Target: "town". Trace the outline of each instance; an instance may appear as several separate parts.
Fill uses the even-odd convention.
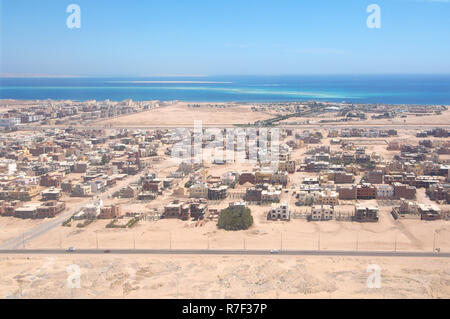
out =
[[[218,139],[219,135],[226,136],[226,128],[216,129],[216,134],[195,134],[198,128],[185,128],[189,135],[181,136],[175,128],[116,128],[110,124],[101,125],[104,119],[139,113],[144,115],[159,107],[169,108],[178,102],[128,102],[74,102],[50,101],[25,105],[26,112],[18,108],[8,109],[2,114],[1,158],[0,219],[29,220],[58,219],[59,223],[46,230],[49,240],[57,229],[94,229],[98,248],[98,233],[106,237],[118,230],[159,225],[168,232],[178,232],[181,228],[164,220],[177,220],[189,227],[212,229],[216,227],[235,230],[232,225],[221,227],[220,217],[224,212],[248,209],[253,219],[246,227],[237,229],[258,229],[259,225],[268,227],[269,223],[327,222],[351,223],[393,223],[400,220],[423,222],[450,219],[450,151],[449,130],[444,128],[418,130],[375,127],[361,128],[338,127],[296,128],[281,124],[276,129],[276,146],[274,135],[266,132],[274,129],[273,122],[268,128],[258,125],[253,128],[255,136],[248,135],[232,141],[233,159],[240,158],[245,161],[226,161],[214,159],[214,154],[224,154],[231,141]],[[209,161],[193,161],[190,155],[183,160],[172,156],[174,148],[186,139],[194,144],[192,148],[213,154]],[[47,244],[34,237],[32,224],[30,236],[21,236],[22,230],[3,242],[4,249]],[[58,243],[88,241],[76,232],[70,231]],[[142,247],[154,235],[150,229],[139,239]],[[369,106],[354,107],[354,113],[366,114]],[[267,150],[277,149],[276,159],[267,160]],[[226,247],[226,239],[213,238],[219,247]],[[318,111],[316,103],[309,103],[308,114]],[[446,112],[446,107],[430,108],[426,112]],[[343,106],[326,106],[342,115]],[[69,126],[47,127],[48,123],[61,124],[74,123]],[[106,240],[102,240],[102,247],[116,248]],[[76,119],[89,120],[78,129]],[[380,233],[380,241],[384,248],[386,239]],[[282,112],[291,112],[290,106],[285,105]],[[449,245],[446,241],[443,236],[440,244]],[[182,229],[182,236],[189,236],[186,230]],[[265,249],[273,248],[269,240]],[[262,112],[252,105],[253,112]],[[198,240],[203,244],[205,234]],[[295,247],[300,244],[291,238]],[[209,129],[203,128],[199,133],[204,133]],[[249,162],[252,154],[258,156]],[[304,226],[297,224],[298,231]],[[391,109],[392,115],[399,112]]]

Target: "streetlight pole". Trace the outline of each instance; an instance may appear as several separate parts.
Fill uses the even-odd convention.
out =
[[[280,251],[284,250],[283,249],[283,232],[281,232],[280,235]]]
[[[436,244],[436,230],[434,231],[433,242],[433,252],[435,252]]]
[[[397,249],[397,233],[396,231],[395,236],[394,250],[396,253]]]
[[[359,231],[357,232],[356,247],[356,251],[358,251],[358,247],[359,235]]]
[[[318,249],[320,252],[320,238],[321,240],[320,236],[320,232],[319,230],[318,241]]]

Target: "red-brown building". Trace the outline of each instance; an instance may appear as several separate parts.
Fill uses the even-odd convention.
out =
[[[416,187],[407,185],[396,182],[397,183],[393,183],[394,191],[394,198],[399,199],[401,198],[406,199],[414,199],[416,195]]]
[[[373,186],[373,185],[366,183],[358,185],[357,186],[356,188],[357,192],[357,199],[375,199],[376,197],[376,187]]]

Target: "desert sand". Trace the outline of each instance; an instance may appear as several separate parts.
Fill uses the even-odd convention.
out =
[[[0,293],[2,298],[184,298],[192,299],[213,298],[450,298],[450,270],[447,260],[437,258],[424,260],[413,258],[323,257],[261,256],[244,257],[162,256],[78,256],[0,256],[1,277],[0,284]],[[370,264],[380,268],[380,288],[369,288],[370,278],[373,273],[367,271]],[[71,277],[76,266],[80,271],[80,288],[72,288],[77,281]]]
[[[204,125],[222,125],[243,124],[252,123],[256,121],[271,118],[271,116],[265,113],[252,111],[250,105],[244,105],[232,106],[225,108],[218,108],[207,105],[215,103],[194,103],[201,106],[197,108],[187,107],[191,103],[179,102],[177,104],[165,107],[161,107],[156,109],[142,112],[135,114],[123,116],[99,122],[99,124],[116,125],[130,125],[134,126],[143,125],[165,125],[169,126],[174,125],[184,125],[188,127],[193,126],[194,121],[202,121]],[[224,102],[219,105],[226,105]]]

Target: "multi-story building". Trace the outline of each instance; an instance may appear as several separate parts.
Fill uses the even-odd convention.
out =
[[[227,191],[228,187],[224,185],[220,185],[222,186],[212,187],[208,188],[208,199],[211,200],[222,200],[226,198],[227,196]]]
[[[290,213],[289,206],[287,202],[283,202],[281,205],[273,204],[272,205],[271,209],[268,214],[268,219],[271,220],[290,220]]]
[[[321,204],[326,205],[334,206],[339,205],[339,196],[338,192],[329,190],[325,190],[321,192],[320,193],[320,200]]]
[[[355,212],[354,217],[355,221],[362,222],[378,222],[379,216],[379,208],[375,206],[369,205],[355,205]]]
[[[100,214],[98,215],[98,219],[113,219],[118,218],[122,216],[122,210],[120,205],[116,205],[115,204],[108,206],[104,206],[100,208]]]
[[[379,199],[389,199],[393,198],[394,194],[394,189],[392,185],[382,184],[378,185],[376,185],[377,192],[376,194],[376,198]]]
[[[394,198],[399,199],[401,198],[406,199],[414,199],[416,195],[416,187],[407,185],[396,182],[397,183],[393,183],[394,193]]]
[[[164,218],[177,218],[182,220],[186,220],[189,219],[190,215],[190,205],[184,202],[182,202],[178,200],[174,200],[169,204],[164,207],[164,211],[161,217]]]
[[[353,183],[354,179],[354,178],[353,174],[342,172],[336,172],[334,175],[334,182],[337,184],[349,184]]]
[[[262,189],[253,187],[249,187],[251,188],[247,188],[245,198],[246,201],[251,202],[260,202],[261,200]]]
[[[206,184],[204,183],[196,183],[189,188],[189,197],[192,198],[208,198],[208,188]]]
[[[339,199],[344,200],[356,200],[357,198],[357,190],[355,186],[353,184],[352,186],[348,186],[340,187],[338,189]]]
[[[310,220],[314,221],[331,220],[334,218],[334,210],[332,206],[328,205],[315,205],[311,207],[311,211]]]
[[[376,197],[376,189],[373,185],[366,183],[362,183],[364,184],[357,185],[356,189],[357,191],[357,199],[375,199]]]
[[[367,172],[366,177],[366,181],[371,184],[382,184],[383,182],[383,172],[380,170],[375,170]]]

